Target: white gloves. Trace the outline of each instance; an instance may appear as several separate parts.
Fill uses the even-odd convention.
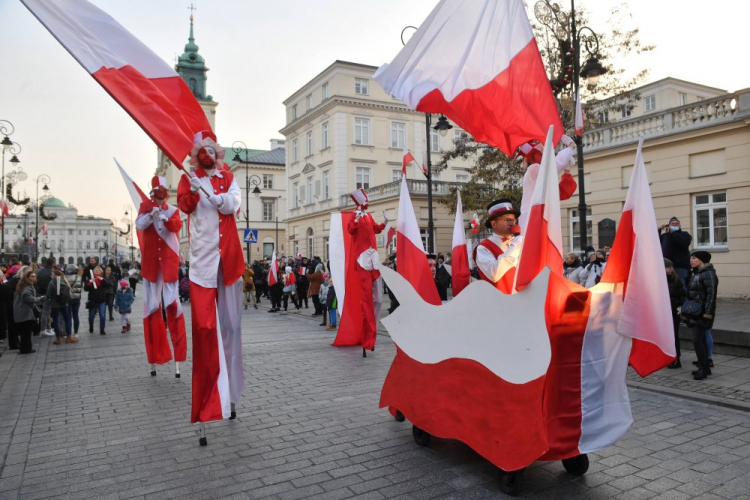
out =
[[[150,217],[153,219],[157,217],[160,213],[160,209],[158,207],[154,207],[150,213]]]
[[[386,222],[386,223],[390,221],[390,218],[386,209],[385,211],[384,209],[383,213],[383,217]]]
[[[194,176],[190,178],[191,189],[192,192],[198,192],[201,188],[201,183],[199,178],[195,176]]]
[[[358,222],[360,218],[364,216],[365,214],[365,212],[361,210],[357,210],[355,213],[355,222]]]
[[[163,214],[159,214],[159,220],[163,222],[163,223],[169,220],[167,216]]]
[[[223,203],[223,201],[221,197],[217,195],[210,195],[209,194],[208,199],[216,208],[219,208]]]

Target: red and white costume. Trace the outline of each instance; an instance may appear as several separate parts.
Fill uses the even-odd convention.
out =
[[[512,235],[502,236],[498,234],[493,234],[478,244],[475,250],[474,258],[480,277],[491,284],[504,293],[510,294],[513,290],[516,268],[523,244],[523,237],[519,235]],[[517,214],[510,203],[502,200],[492,203],[488,209],[488,221],[485,225],[490,228],[489,222],[492,218],[506,213]]]
[[[152,198],[141,203],[136,223],[142,251],[141,272],[144,282],[144,333],[147,357],[150,364],[164,364],[172,359],[162,315],[162,295],[166,309],[168,326],[174,351],[174,358],[177,363],[186,361],[187,349],[184,316],[179,300],[178,279],[179,257],[179,243],[177,235],[182,226],[180,214],[176,207],[165,202],[159,207],[156,200]],[[167,192],[166,179],[157,176],[152,179],[152,187]]]
[[[193,341],[193,378],[191,422],[206,422],[230,417],[231,405],[238,401],[244,390],[244,377],[242,365],[241,325],[242,303],[242,276],[245,266],[234,215],[240,205],[241,193],[232,173],[223,169],[220,164],[224,152],[212,139],[204,139],[197,141],[191,154],[191,164],[197,165],[197,155],[202,148],[210,147],[214,149],[218,158],[215,168],[209,171],[199,168],[195,171],[196,182],[211,195],[211,201],[203,191],[194,191],[187,176],[182,176],[178,189],[178,207],[189,216],[191,317]]]

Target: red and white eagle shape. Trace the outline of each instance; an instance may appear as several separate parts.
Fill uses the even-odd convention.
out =
[[[484,281],[475,281],[450,302],[437,307],[424,302],[411,285],[395,271],[385,268],[380,270],[388,286],[399,300],[400,307],[382,321],[399,349],[383,386],[380,406],[397,408],[416,426],[438,437],[458,439],[504,470],[518,470],[537,460],[558,460],[603,448],[616,442],[630,427],[632,418],[625,379],[632,340],[615,331],[622,306],[622,295],[616,286],[605,284],[581,293],[567,287],[563,279],[544,269],[524,290],[512,295],[503,294]]]

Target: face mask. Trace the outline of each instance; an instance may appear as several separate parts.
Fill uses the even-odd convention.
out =
[[[672,225],[670,227],[673,232],[679,231],[680,230],[680,226]]]

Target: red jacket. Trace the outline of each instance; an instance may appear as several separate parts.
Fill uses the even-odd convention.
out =
[[[368,249],[372,248],[377,250],[377,246],[375,234],[380,234],[385,227],[385,224],[379,224],[375,223],[372,215],[368,213],[356,222],[353,216],[349,221],[347,230],[353,237],[353,246],[351,253],[355,259]]]
[[[142,202],[139,211],[137,226],[141,234],[139,235],[141,251],[141,276],[152,283],[157,281],[159,270],[161,270],[163,282],[176,282],[179,278],[179,242],[176,236],[182,226],[180,213],[174,206],[165,204],[166,208],[162,207],[161,212],[169,219],[164,222],[151,222],[148,215],[156,205],[151,200]],[[171,239],[173,245],[177,243],[177,248],[172,248],[165,239]]]

